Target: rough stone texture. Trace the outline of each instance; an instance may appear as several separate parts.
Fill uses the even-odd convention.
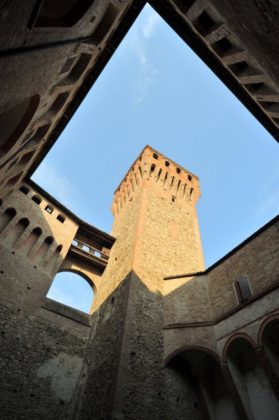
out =
[[[218,345],[219,353],[223,354],[218,343],[219,337],[226,336],[237,330],[241,331],[245,327],[258,318],[262,321],[264,316],[270,312],[276,311],[278,307],[276,290],[268,292],[270,288],[278,286],[279,271],[278,266],[279,241],[278,230],[278,221],[276,221],[245,244],[211,269],[207,270],[205,274],[182,279],[165,280],[169,291],[165,298],[165,325],[173,325],[174,329],[165,329],[165,355],[169,354],[177,348],[195,344],[202,345],[216,351]],[[234,282],[243,275],[248,275],[249,282],[254,296],[264,294],[264,296],[242,309],[237,297]],[[182,329],[175,329],[176,325],[181,325]],[[237,312],[230,315],[230,311]],[[212,326],[205,326],[210,322]],[[184,323],[186,329],[182,328]],[[201,323],[206,325],[197,325]]]
[[[61,269],[62,260],[65,269],[85,274],[92,280],[98,279],[101,274],[96,268],[96,264],[92,267],[67,257],[72,241],[76,237],[79,225],[69,214],[29,186],[24,185],[24,192],[20,190],[15,191],[0,206],[0,245],[1,249],[0,266],[0,320],[1,325],[0,344],[1,382],[0,390],[1,416],[7,420],[24,419],[44,419],[55,418],[60,419],[71,418],[75,403],[75,398],[83,364],[84,353],[91,328],[91,316],[47,299],[46,295],[57,271]],[[41,229],[35,237],[32,232],[37,228]],[[62,224],[57,218],[60,214],[64,217]],[[35,197],[40,199],[39,204],[31,199]],[[56,256],[56,249],[62,245],[62,248]],[[48,205],[52,209],[50,214],[46,209]],[[94,228],[92,228],[92,239],[94,243]],[[53,238],[46,243],[45,238]],[[20,221],[25,221],[23,225]]]
[[[43,148],[45,153],[52,145],[57,136],[62,130],[86,93],[86,87],[90,88],[113,51],[107,52],[108,43],[112,47],[118,39],[111,41],[110,37],[115,30],[131,2],[126,0],[122,5],[119,1],[99,0],[88,2],[88,9],[81,10],[83,2],[79,4],[72,3],[68,5],[64,3],[56,9],[54,2],[49,7],[49,15],[56,16],[56,23],[36,26],[36,17],[38,10],[38,0],[26,0],[23,5],[21,1],[1,1],[0,9],[1,27],[0,47],[1,51],[0,69],[1,73],[0,120],[5,129],[1,134],[0,159],[0,178],[1,182],[0,197],[4,196],[20,183],[32,165],[38,165]],[[64,24],[63,19],[74,5],[75,9],[72,13],[79,20],[73,24]],[[128,28],[124,25],[124,35]]]
[[[116,239],[86,224],[38,187],[26,184],[5,199],[0,208],[0,285],[1,346],[0,359],[3,380],[1,384],[1,411],[6,419],[100,419],[196,419],[227,420],[248,419],[251,411],[256,413],[257,392],[263,387],[264,403],[271,420],[276,418],[276,399],[279,395],[278,366],[278,350],[272,343],[277,341],[278,309],[278,217],[209,269],[204,269],[195,204],[200,195],[197,177],[148,146],[131,167],[115,193],[113,204],[115,219],[113,230]],[[56,271],[72,270],[84,277],[94,288],[96,297],[91,310],[92,316],[45,298]],[[242,275],[248,276],[253,296],[239,304],[234,283]],[[252,365],[241,359],[246,353],[252,361]],[[186,277],[164,279],[184,272]],[[245,366],[245,371],[235,370],[235,359],[238,366]],[[248,386],[249,395],[242,390]],[[56,218],[63,215],[63,223]],[[94,249],[101,254],[97,259]]]
[[[45,212],[45,206],[53,201],[43,198],[39,206],[30,199],[35,190],[25,197],[16,189],[31,168],[36,167],[64,128],[143,6],[145,1],[95,0],[76,22],[68,27],[37,27],[33,18],[37,1],[1,1],[1,78],[0,115],[1,129],[0,150],[0,196],[6,198],[0,211],[1,277],[1,372],[4,377],[1,392],[1,415],[9,419],[70,418],[73,411],[75,418],[185,418],[201,419],[201,409],[214,420],[227,418],[228,406],[223,396],[224,379],[214,386],[215,374],[211,369],[213,381],[197,402],[196,385],[190,373],[195,364],[191,357],[206,353],[209,368],[223,360],[223,375],[228,383],[239,417],[246,419],[249,406],[232,372],[233,346],[239,340],[255,352],[260,367],[250,372],[247,384],[252,394],[259,369],[267,391],[264,403],[274,393],[279,394],[279,386],[275,367],[279,356],[270,343],[278,341],[275,325],[278,320],[278,221],[204,275],[165,282],[162,277],[204,269],[194,204],[199,195],[197,178],[159,154],[153,159],[148,148],[128,173],[115,195],[113,209],[116,219],[114,230],[117,240],[105,274],[101,276],[106,264],[87,255],[73,257],[72,239],[85,240],[79,233],[80,224],[66,209],[66,219],[62,225],[56,218],[62,207],[55,203],[51,214]],[[278,57],[278,2],[274,0],[223,0],[151,0],[151,4],[172,26],[274,136],[278,139],[279,72]],[[97,298],[93,307],[93,328],[83,325],[80,315],[60,306],[46,304],[45,296],[57,269],[77,271],[97,290]],[[232,282],[244,273],[248,274],[253,294],[249,301],[239,305]],[[175,366],[178,352],[186,365],[186,369]],[[171,362],[164,368],[163,355],[173,357]],[[206,388],[208,381],[203,378],[199,388]],[[103,249],[108,257],[110,247],[103,243]],[[267,340],[264,333],[268,325],[270,335]],[[87,237],[96,233],[90,227]],[[236,418],[231,409],[228,418]],[[256,417],[261,410],[254,410]]]
[[[83,357],[83,351],[89,331],[85,326],[82,334],[76,335],[72,325],[73,321],[64,318],[63,327],[58,327],[53,320],[51,322],[41,316],[30,316],[1,304],[0,308],[1,318],[1,387],[1,417],[8,420],[23,419],[47,419],[51,418],[64,419],[71,416],[74,392],[79,378]]]
[[[21,0],[1,1],[0,9],[1,25],[1,57],[0,66],[1,74],[0,119],[6,130],[2,132],[0,152],[0,197],[5,196],[16,186],[38,165],[64,128],[91,87],[145,4],[145,0],[96,0],[88,3],[88,9],[81,10],[83,3],[64,3],[58,8],[53,2],[50,13],[56,23],[37,26],[36,16],[40,17],[37,0],[26,0],[23,7]],[[276,0],[250,0],[246,2],[224,0],[196,1],[168,0],[150,0],[151,4],[174,29],[253,113],[274,137],[278,140],[279,66],[277,55],[279,8]],[[65,24],[64,18],[70,10],[78,21]]]
[[[75,409],[75,419],[108,419],[113,418],[112,414],[116,384],[119,366],[119,360],[123,337],[123,330],[125,327],[125,313],[127,301],[127,296],[129,292],[128,277],[108,297],[93,315],[92,322],[93,325],[86,349],[81,380],[79,386],[79,392],[77,402]]]

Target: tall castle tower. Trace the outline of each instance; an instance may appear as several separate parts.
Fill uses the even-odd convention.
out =
[[[203,271],[204,265],[198,223],[195,205],[200,195],[198,178],[182,167],[148,146],[146,146],[130,168],[114,193],[112,208],[114,219],[112,234],[117,240],[111,254],[110,262],[104,276],[109,279],[108,286],[111,291],[121,283],[128,273],[133,271],[144,285],[153,293],[159,292],[163,294],[163,279],[167,274]],[[96,297],[95,306],[99,306],[108,294],[108,290],[102,290]]]
[[[150,418],[154,406],[154,415],[158,417],[158,399],[163,392],[158,385],[167,386],[159,368],[163,362],[163,313],[164,277],[170,274],[201,271],[204,267],[195,205],[200,195],[198,178],[183,168],[147,145],[132,165],[115,192],[112,209],[115,218],[112,235],[117,239],[110,255],[110,259],[94,302],[93,310],[96,326],[88,348],[88,359],[87,373],[90,383],[84,383],[84,388],[89,394],[80,413],[82,419],[87,418],[89,400],[98,394],[98,402],[94,399],[91,415],[95,418],[127,418],[124,413],[129,413],[130,418]],[[168,379],[168,395],[172,386]]]

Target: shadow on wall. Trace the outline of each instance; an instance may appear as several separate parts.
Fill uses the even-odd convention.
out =
[[[267,376],[258,363],[254,350],[247,355],[244,348],[233,356],[233,363],[241,368],[241,373],[236,376],[231,362],[224,360],[222,365],[219,356],[214,352],[202,346],[187,345],[188,335],[184,333],[185,347],[170,355],[163,368],[163,329],[163,297],[158,293],[151,292],[143,283],[135,272],[130,272],[122,282],[107,298],[93,315],[94,331],[90,337],[85,356],[84,371],[86,368],[86,374],[80,385],[79,408],[79,418],[85,420],[103,414],[104,418],[111,416],[111,411],[115,414],[121,412],[129,413],[130,418],[149,418],[153,415],[152,407],[156,407],[156,414],[168,415],[168,418],[186,418],[216,420],[233,420],[240,419],[258,420],[262,412],[255,401],[256,394],[263,387],[265,413],[269,414],[268,420],[275,420],[279,412],[272,387]],[[278,328],[277,321],[273,320],[262,333],[265,344],[270,350],[278,363],[278,346],[271,343],[277,338]],[[251,413],[242,393],[245,388],[249,402],[253,408]],[[250,364],[246,377],[246,368],[238,358],[240,357]],[[115,385],[113,378],[119,374],[121,379]],[[102,411],[105,404],[108,412]],[[93,397],[98,393],[98,401]],[[240,376],[242,384],[237,380]],[[111,400],[112,407],[108,407]]]
[[[237,420],[239,417],[233,402],[233,398],[230,394],[229,389],[225,381],[224,377],[218,357],[215,353],[200,347],[193,347],[180,352],[176,357],[175,357],[168,362],[168,368],[176,371],[185,376],[195,390],[196,393],[199,397],[200,403],[206,414],[206,419],[217,420]]]
[[[77,224],[61,213],[59,209],[46,202],[44,198],[25,185],[23,185],[3,201],[0,202],[0,244],[11,252],[18,261],[20,265],[21,279],[21,286],[23,289],[25,283],[30,283],[29,275],[25,271],[24,267],[28,270],[34,269],[44,275],[36,286],[42,288],[38,295],[43,299],[46,295],[54,276],[59,269],[66,256],[78,228]],[[88,285],[84,280],[85,275],[82,273],[83,281],[87,287],[87,292],[82,295],[84,298],[88,296],[91,304],[93,299],[93,290],[94,286],[89,278],[86,278]],[[57,300],[66,304],[71,302],[65,301],[69,293],[69,281],[64,292],[61,286],[57,292]],[[72,306],[74,306],[74,300],[78,301],[78,290],[81,290],[77,282],[70,285],[72,289],[70,298],[72,298]],[[9,287],[14,287],[16,294],[20,293],[20,288],[14,284]],[[52,299],[56,299],[51,288]],[[42,278],[47,278],[43,283]],[[22,301],[22,293],[19,300]],[[31,287],[26,284],[25,287]]]
[[[5,247],[13,249],[22,256],[26,257],[30,263],[37,265],[43,270],[47,271],[50,273],[54,272],[59,263],[59,259],[63,246],[55,241],[54,235],[50,230],[48,224],[43,222],[42,220],[34,223],[37,218],[25,210],[24,215],[14,207],[6,207],[0,215],[0,239]],[[28,217],[25,217],[26,213],[28,213]]]
[[[257,420],[262,419],[262,413],[265,412],[265,418],[269,420],[275,420],[278,418],[279,408],[279,403],[274,393],[264,370],[257,355],[257,352],[252,341],[248,339],[250,337],[239,336],[232,340],[227,347],[225,353],[225,361],[228,365],[232,378],[238,390],[240,398],[248,417]],[[271,325],[269,329],[273,329]]]
[[[257,348],[250,338],[241,333],[237,338],[232,337],[225,349],[222,365],[218,355],[205,347],[195,346],[186,346],[173,353],[166,361],[167,366],[185,376],[192,384],[200,398],[202,405],[207,413],[207,418],[211,420],[238,419],[261,420],[263,412],[266,420],[277,420],[279,411],[279,381],[276,373],[279,355],[278,346],[274,346],[274,341],[278,342],[278,320],[269,322],[264,331],[265,340],[263,344],[265,349]],[[272,356],[270,356],[270,339],[272,343]]]
[[[276,289],[279,285],[278,280],[279,271],[278,260],[279,253],[278,242],[278,216],[266,225],[202,274],[182,278],[166,279],[164,284],[165,296],[165,324],[170,326],[185,323],[204,322],[214,324],[253,301]]]

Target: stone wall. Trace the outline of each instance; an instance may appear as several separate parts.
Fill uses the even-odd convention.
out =
[[[0,298],[0,322],[1,326],[0,343],[1,387],[0,385],[1,416],[6,419],[47,419],[52,418],[63,419],[72,417],[83,365],[84,354],[92,325],[92,317],[46,298],[50,286],[57,271],[66,270],[78,272],[97,284],[104,268],[99,269],[96,261],[90,266],[90,254],[82,256],[87,260],[87,264],[67,256],[80,226],[78,222],[60,205],[29,185],[25,184],[2,201],[0,208],[0,245],[1,249],[0,268],[1,293]],[[98,241],[103,233],[98,231]],[[94,243],[94,232],[91,239]]]
[[[84,419],[93,417],[97,419],[110,418],[124,419],[175,418],[179,413],[201,419],[201,413],[193,387],[183,379],[179,372],[164,369],[163,358],[163,336],[162,332],[164,311],[163,302],[163,274],[167,270],[180,270],[185,262],[191,272],[203,268],[199,235],[194,207],[199,194],[197,177],[191,184],[193,175],[147,146],[138,159],[134,163],[116,191],[113,204],[113,210],[115,217],[113,231],[116,241],[112,249],[107,269],[104,273],[96,299],[93,318],[94,326],[86,352],[85,367],[88,373],[80,387],[82,403],[77,410],[77,418]],[[182,383],[188,390],[185,394]]]
[[[69,418],[72,409],[73,399],[81,370],[84,348],[91,328],[76,321],[74,315],[70,320],[69,313],[66,317],[43,308],[46,294],[52,279],[49,275],[35,268],[19,256],[1,246],[0,276],[1,280],[0,312],[1,316],[0,356],[1,372],[1,415],[6,419],[46,419],[53,418],[62,419]]]
[[[23,5],[20,0],[1,2],[0,10],[1,22],[1,54],[0,67],[1,75],[0,120],[2,128],[0,138],[0,197],[4,196],[22,181],[31,168],[37,166],[59,135],[99,74],[114,49],[108,48],[108,44],[114,45],[115,40],[111,41],[111,36],[129,8],[131,1],[123,3],[113,0],[99,0],[83,2],[74,1],[56,5],[43,0],[40,4],[35,0],[26,0]]]
[[[243,331],[243,327],[256,340],[260,325],[263,321],[265,316],[278,310],[277,295],[279,273],[277,264],[279,251],[278,230],[278,218],[275,218],[222,260],[218,262],[203,275],[170,280],[165,280],[170,291],[165,297],[165,351],[166,355],[183,346],[201,345],[218,352],[221,356],[224,344],[229,335],[237,331]],[[235,280],[247,275],[252,294],[251,299],[245,302],[240,302],[236,291]],[[255,321],[258,326],[252,334],[249,325]],[[219,345],[219,340],[223,341],[223,346]]]

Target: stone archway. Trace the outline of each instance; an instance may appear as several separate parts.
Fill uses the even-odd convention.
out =
[[[229,340],[224,349],[224,359],[228,366],[234,384],[238,391],[243,405],[245,409],[248,418],[252,420],[261,420],[263,417],[263,412],[265,420],[278,420],[279,404],[274,394],[264,370],[258,362],[256,354],[256,345],[250,337],[243,334],[239,334]]]
[[[85,312],[89,313],[93,303],[94,298],[95,286],[89,278],[83,273],[76,270],[65,270],[57,273],[53,280],[48,292],[47,297],[60,302],[66,305]]]
[[[228,390],[222,371],[218,355],[206,348],[198,347],[185,347],[178,350],[168,357],[166,363],[168,367],[178,370],[186,377],[196,393],[205,416],[210,420],[234,420],[239,418]]]

